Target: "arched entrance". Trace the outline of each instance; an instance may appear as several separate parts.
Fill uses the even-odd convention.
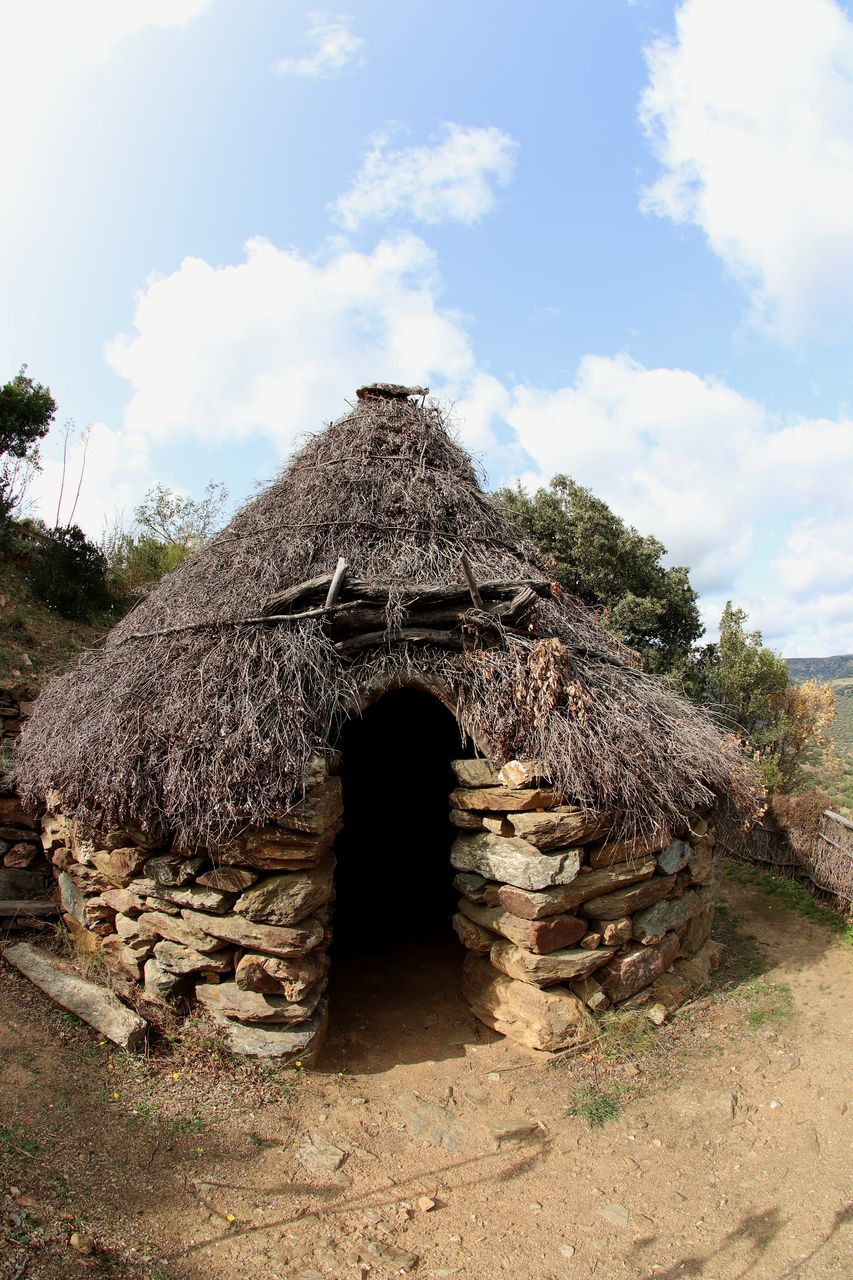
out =
[[[399,1055],[398,1031],[407,1026],[414,1033],[426,1018],[429,1026],[462,1013],[460,989],[463,951],[450,925],[455,903],[449,854],[454,831],[448,817],[448,796],[455,783],[450,761],[464,754],[459,728],[453,715],[435,696],[420,689],[390,689],[347,725],[341,737],[344,826],[336,841],[335,899],[333,921],[331,1008],[333,1029],[385,1048],[390,1034]],[[450,996],[450,1005],[436,1004],[435,996]]]

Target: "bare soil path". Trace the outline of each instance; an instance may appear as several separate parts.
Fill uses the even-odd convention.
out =
[[[138,1280],[317,1280],[408,1275],[476,1280],[507,1274],[531,1280],[674,1280],[683,1276],[718,1280],[820,1280],[851,1275],[850,1215],[851,954],[828,931],[728,878],[722,885],[721,935],[730,947],[716,990],[650,1037],[629,1026],[591,1052],[547,1061],[477,1027],[457,994],[459,953],[425,946],[406,955],[361,957],[335,995],[335,1025],[318,1072],[229,1063],[200,1024],[144,1061],[115,1051],[53,1008],[6,967],[0,969],[0,1186],[0,1276],[5,1280],[49,1280],[84,1273]]]

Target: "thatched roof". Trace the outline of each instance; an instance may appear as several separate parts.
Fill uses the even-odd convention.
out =
[[[480,487],[468,456],[453,440],[438,407],[381,395],[360,398],[354,410],[309,440],[274,484],[243,509],[220,535],[171,574],[111,632],[103,649],[87,653],[43,690],[20,744],[17,775],[25,797],[34,801],[55,787],[85,828],[118,825],[131,818],[188,844],[214,846],[240,825],[270,822],[300,795],[306,760],[331,748],[344,721],[382,688],[410,683],[439,687],[480,751],[497,759],[544,758],[563,799],[614,811],[622,826],[636,830],[680,826],[697,807],[721,801],[742,810],[754,784],[742,759],[705,714],[638,669],[631,654],[612,639],[583,605],[558,595],[536,604],[532,634],[499,627],[484,639],[473,609],[463,648],[392,639],[344,660],[321,617],[285,622],[258,621],[263,603],[283,589],[332,570],[342,556],[354,577],[391,586],[387,626],[399,627],[406,587],[463,582],[459,559],[466,552],[477,580],[550,578],[548,563]]]

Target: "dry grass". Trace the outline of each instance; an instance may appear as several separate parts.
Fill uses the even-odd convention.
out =
[[[305,763],[312,754],[329,750],[346,720],[388,687],[413,684],[439,689],[480,751],[496,758],[545,758],[561,797],[587,807],[612,809],[624,833],[681,827],[696,808],[722,802],[740,816],[752,810],[757,786],[735,743],[726,741],[709,717],[648,676],[580,603],[563,597],[540,602],[530,637],[499,630],[487,642],[471,631],[462,651],[393,642],[344,664],[319,620],[246,624],[268,596],[329,569],[344,555],[353,576],[400,586],[461,582],[460,557],[466,551],[478,579],[549,577],[549,565],[481,488],[468,457],[453,440],[441,411],[407,402],[367,401],[306,444],[277,482],[247,506],[207,548],[180,566],[112,632],[104,649],[85,654],[69,672],[48,684],[21,740],[17,773],[25,799],[36,799],[55,787],[85,829],[116,825],[131,817],[181,843],[213,848],[247,823],[273,821],[300,796]],[[134,633],[190,624],[192,629],[140,638]],[[392,590],[387,616],[397,626],[402,612]]]

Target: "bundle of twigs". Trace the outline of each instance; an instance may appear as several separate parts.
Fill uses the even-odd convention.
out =
[[[409,684],[438,689],[482,754],[496,758],[543,758],[562,798],[615,812],[627,832],[681,826],[697,807],[723,801],[741,815],[751,808],[759,788],[735,743],[726,741],[707,715],[637,668],[636,661],[579,602],[549,592],[549,564],[479,486],[470,460],[453,439],[438,407],[379,397],[360,400],[355,410],[307,442],[275,484],[244,508],[223,533],[166,578],[111,634],[103,650],[84,654],[71,670],[46,686],[22,737],[16,774],[26,799],[37,799],[54,787],[83,826],[116,825],[130,817],[192,845],[214,845],[247,820],[266,822],[299,794],[309,756],[331,749],[345,720],[387,688]],[[326,602],[340,559],[348,566],[334,601]]]

